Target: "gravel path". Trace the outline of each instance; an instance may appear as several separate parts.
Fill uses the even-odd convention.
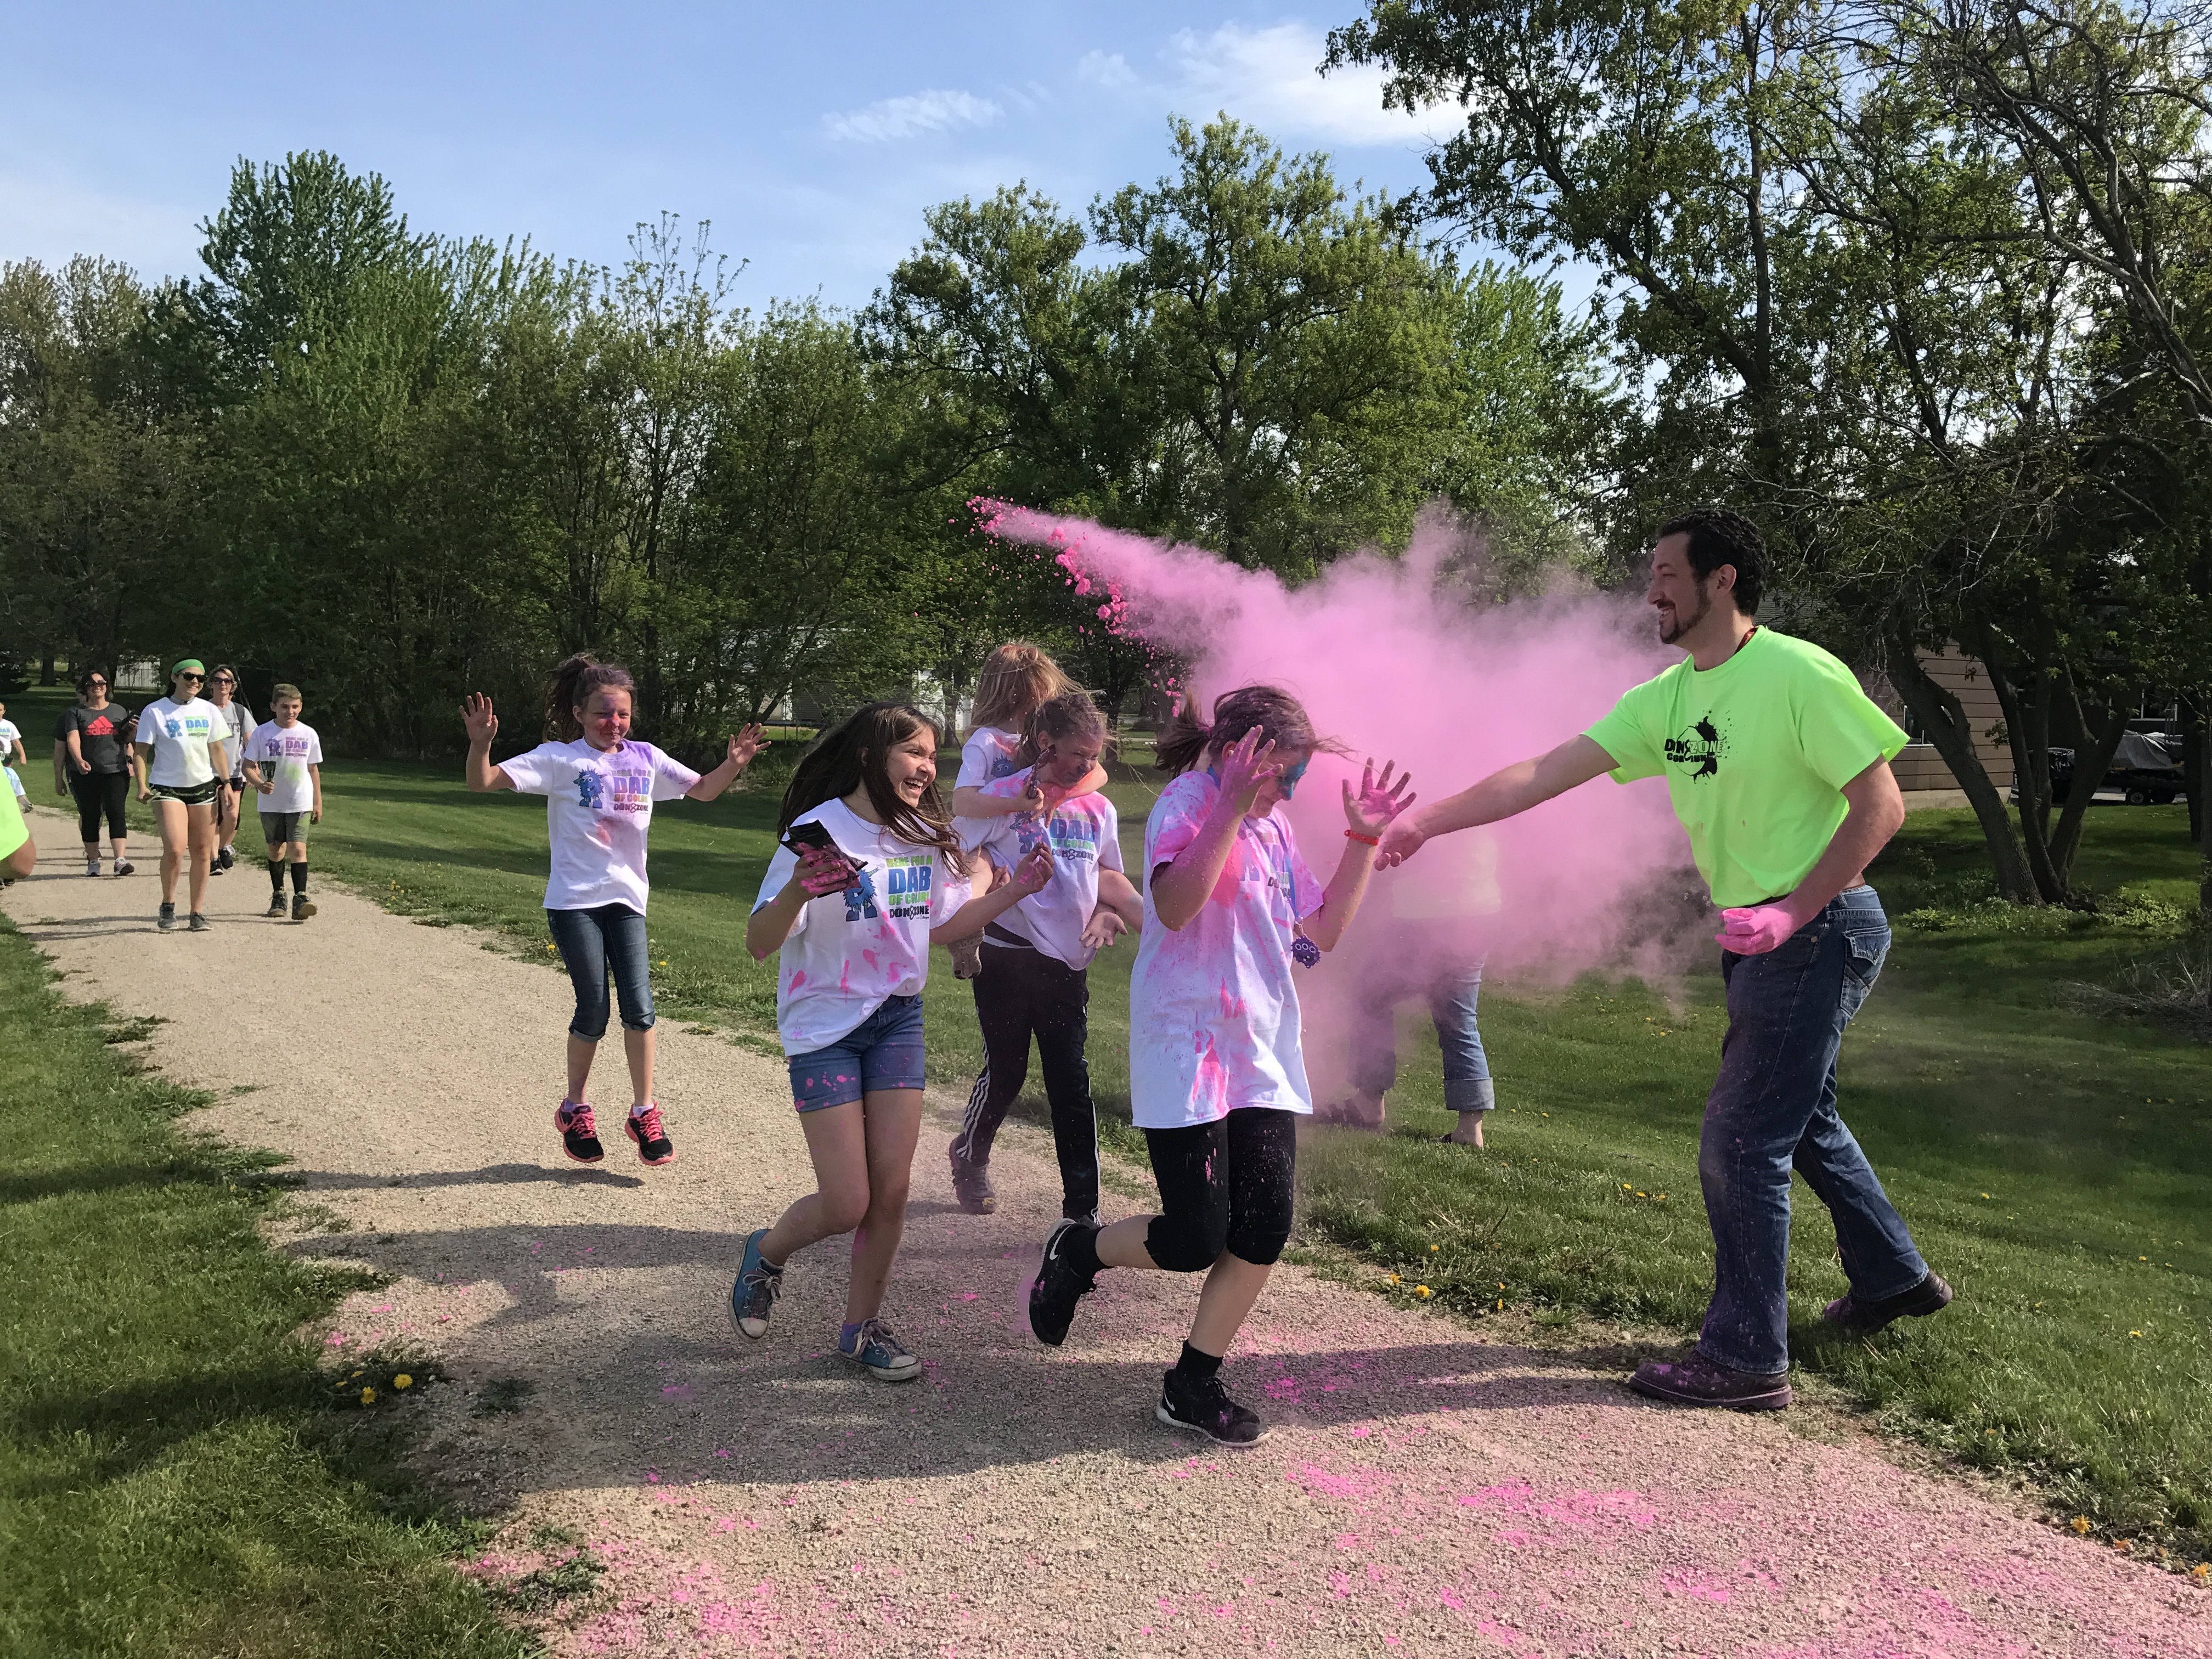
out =
[[[2212,1655],[2212,1600],[2194,1586],[2034,1522],[1968,1487],[1897,1468],[1868,1443],[1817,1443],[1775,1419],[1656,1408],[1606,1380],[1293,1267],[1279,1271],[1224,1374],[1276,1426],[1259,1448],[1236,1455],[1175,1437],[1152,1419],[1151,1400],[1188,1319],[1195,1285],[1168,1275],[1109,1274],[1058,1354],[1028,1336],[1021,1295],[1058,1197],[1042,1139],[1017,1125],[1000,1158],[1000,1213],[969,1218],[950,1205],[940,1128],[926,1129],[906,1246],[887,1313],[929,1364],[918,1385],[875,1383],[832,1352],[842,1276],[834,1241],[797,1257],[769,1339],[750,1345],[732,1333],[724,1300],[743,1236],[811,1185],[777,1062],[664,1023],[661,1089],[679,1161],[647,1172],[617,1133],[599,1170],[566,1165],[550,1124],[568,995],[563,977],[486,947],[478,934],[413,925],[325,884],[308,924],[262,921],[265,881],[248,866],[211,884],[208,935],[155,933],[154,878],[85,879],[70,820],[38,813],[42,868],[0,905],[66,971],[70,994],[169,1019],[144,1047],[179,1082],[226,1092],[198,1121],[234,1139],[279,1148],[339,1227],[288,1235],[285,1249],[371,1264],[392,1283],[347,1302],[326,1340],[341,1354],[398,1337],[441,1355],[452,1379],[390,1407],[423,1425],[426,1470],[509,1525],[471,1571],[505,1583],[587,1547],[607,1567],[597,1587],[532,1614],[554,1654],[1297,1654],[1617,1656],[1685,1652],[1770,1659]],[[475,1417],[484,1384],[514,1377],[531,1386],[519,1412]],[[204,1017],[256,997],[271,1018]]]

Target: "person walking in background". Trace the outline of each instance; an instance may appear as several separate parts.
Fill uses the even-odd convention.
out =
[[[1087,968],[1099,950],[1142,922],[1142,899],[1122,872],[1116,808],[1103,792],[1073,793],[1100,768],[1109,737],[1104,717],[1088,693],[1069,689],[1034,708],[1017,757],[1024,769],[983,787],[987,799],[1012,799],[1026,805],[1016,815],[960,819],[967,850],[1010,871],[1040,844],[1052,851],[1054,879],[985,928],[981,971],[971,981],[987,1057],[948,1152],[956,1200],[968,1213],[991,1214],[998,1203],[987,1168],[995,1133],[1024,1084],[1032,1036],[1039,1054],[1062,1182],[1064,1216],[1095,1221],[1100,1193],[1096,1120],[1087,1066]]]
[[[128,859],[126,812],[131,764],[127,735],[131,723],[129,711],[110,701],[107,676],[97,669],[85,671],[77,679],[78,699],[62,712],[55,724],[52,745],[56,794],[73,799],[77,810],[88,877],[101,874],[100,830],[104,815],[116,876],[130,875],[135,867]]]
[[[320,768],[323,757],[318,733],[300,720],[304,698],[297,687],[282,682],[273,688],[270,720],[256,728],[249,740],[244,775],[258,796],[258,811],[272,893],[266,916],[279,919],[286,915],[284,884],[288,856],[293,890],[289,912],[293,921],[304,921],[318,910],[307,895],[307,855],[305,825],[321,822],[323,812]]]
[[[198,695],[206,674],[202,660],[187,657],[172,666],[170,694],[147,705],[139,714],[134,742],[140,802],[153,801],[164,848],[161,862],[161,896],[157,926],[165,932],[175,927],[175,899],[179,872],[186,869],[190,932],[209,929],[202,906],[214,848],[214,814],[218,778],[228,778],[229,761],[223,746],[229,726],[222,713]]]
[[[1399,1072],[1395,1011],[1409,999],[1425,1000],[1440,1044],[1445,1109],[1455,1115],[1455,1126],[1438,1140],[1482,1148],[1485,1121],[1496,1106],[1492,1073],[1477,1021],[1483,966],[1483,926],[1501,907],[1494,838],[1472,835],[1449,848],[1463,855],[1447,876],[1425,868],[1423,882],[1392,872],[1377,876],[1378,892],[1369,899],[1370,919],[1346,963],[1351,1094],[1316,1110],[1316,1121],[1377,1132],[1384,1127],[1387,1097]]]
[[[225,750],[231,765],[229,775],[218,778],[216,801],[216,862],[210,873],[224,874],[234,866],[234,847],[246,784],[245,768],[246,746],[257,723],[240,696],[237,670],[228,664],[218,664],[208,681],[208,700],[221,712],[226,723]]]
[[[1102,1230],[1087,1219],[1064,1219],[1049,1236],[1030,1296],[1030,1322],[1039,1340],[1058,1346],[1102,1267],[1206,1273],[1189,1337],[1164,1381],[1155,1413],[1161,1422],[1237,1448],[1255,1443],[1266,1431],[1257,1415],[1229,1398],[1218,1370],[1289,1236],[1293,1212],[1297,1119],[1312,1110],[1291,964],[1335,947],[1358,909],[1380,832],[1412,798],[1390,764],[1342,787],[1347,846],[1325,889],[1304,862],[1291,824],[1275,814],[1322,745],[1302,706],[1273,686],[1247,686],[1217,699],[1211,726],[1199,725],[1187,701],[1157,742],[1159,767],[1173,775],[1147,819],[1144,860],[1150,873],[1130,1003],[1132,1120],[1145,1133],[1164,1212],[1126,1218]]]
[[[472,792],[510,790],[546,796],[550,868],[544,901],[550,932],[571,978],[576,1002],[567,1042],[567,1086],[553,1121],[568,1158],[594,1164],[605,1156],[586,1091],[596,1052],[608,1024],[610,972],[619,1004],[633,1097],[624,1127],[646,1165],[665,1165],[676,1155],[653,1091],[655,1011],[649,979],[647,846],[654,801],[683,798],[710,802],[729,787],[763,744],[757,724],[730,738],[723,763],[702,776],[649,744],[629,738],[635,685],[626,669],[579,653],[557,664],[549,679],[544,708],[549,741],[495,766],[489,755],[499,723],[489,697],[471,693],[461,709],[467,734],[466,780]]]
[[[1890,945],[1890,928],[1863,870],[1904,821],[1903,802],[1888,763],[1908,740],[1829,653],[1755,623],[1767,564],[1762,539],[1749,521],[1728,509],[1703,508],[1668,520],[1656,536],[1649,592],[1663,641],[1685,651],[1685,659],[1628,692],[1588,732],[1403,818],[1386,833],[1380,857],[1389,864],[1413,856],[1428,838],[1515,816],[1605,772],[1621,783],[1662,775],[1723,920],[1721,965],[1729,1018],[1718,1077],[1705,1107],[1698,1168],[1716,1251],[1715,1286],[1695,1353],[1682,1363],[1648,1362],[1631,1379],[1638,1392],[1692,1406],[1777,1410],[1790,1405],[1787,1280],[1792,1167],[1830,1210],[1850,1291],[1821,1312],[1831,1327],[1861,1335],[1942,1309],[1954,1293],[1924,1261],[1837,1108],[1837,1061],[1842,1036],[1876,980]]]
[[[819,737],[795,768],[778,817],[778,842],[749,920],[745,944],[757,962],[777,954],[777,1017],[794,1100],[818,1187],[747,1238],[729,1303],[732,1322],[745,1338],[763,1339],[791,1254],[826,1237],[853,1232],[849,1288],[837,1352],[885,1382],[914,1380],[923,1366],[879,1316],[902,1232],[925,1082],[922,1000],[930,947],[974,936],[1052,878],[1051,853],[1042,845],[1023,859],[1006,884],[984,896],[972,896],[965,858],[934,788],[939,728],[912,706],[882,702],[864,707]]]
[[[1030,714],[1043,702],[1078,689],[1049,654],[1029,641],[1012,641],[995,647],[987,657],[979,674],[952,798],[954,829],[970,845],[995,818],[1030,810],[1036,800],[986,793],[986,786],[1022,769],[1025,763],[1018,758]],[[955,978],[973,979],[981,969],[981,938],[962,940],[951,950]],[[1068,793],[1087,794],[1103,788],[1109,780],[1102,765]]]
[[[0,765],[13,766],[28,766],[27,750],[17,725],[6,717],[6,705],[0,702]]]
[[[0,789],[0,889],[13,884],[15,881],[31,875],[36,866],[37,848],[16,794],[11,790]]]

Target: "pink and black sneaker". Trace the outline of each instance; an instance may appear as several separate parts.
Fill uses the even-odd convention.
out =
[[[641,1112],[633,1111],[626,1119],[625,1132],[636,1146],[641,1162],[650,1166],[664,1165],[672,1162],[675,1155],[672,1143],[665,1133],[660,1109],[656,1103],[650,1103]]]
[[[603,1160],[605,1152],[597,1134],[592,1108],[587,1103],[564,1101],[555,1113],[555,1126],[562,1139],[567,1158],[580,1164],[596,1164]]]

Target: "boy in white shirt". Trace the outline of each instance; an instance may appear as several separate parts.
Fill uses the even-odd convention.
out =
[[[318,733],[298,719],[304,705],[301,690],[289,683],[274,687],[270,720],[256,727],[248,741],[243,775],[258,793],[271,892],[267,917],[285,916],[284,871],[289,855],[293,892],[289,913],[295,922],[316,915],[317,908],[307,896],[307,855],[304,825],[319,823],[323,812],[319,768],[323,758]]]
[[[15,723],[6,718],[6,705],[0,702],[0,763],[11,768],[19,764],[27,765],[27,750],[23,742],[20,730]]]

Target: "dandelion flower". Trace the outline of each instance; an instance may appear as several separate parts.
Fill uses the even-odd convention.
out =
[[[395,1390],[404,1390],[411,1386],[413,1380],[410,1374],[401,1373],[393,1376],[392,1385]]]
[[[2212,1563],[2200,1563],[2193,1571],[2193,1576],[2201,1579],[2212,1577]]]
[[[1416,1286],[1414,1293],[1419,1297],[1425,1299],[1432,1296],[1433,1292],[1428,1285],[1423,1284]]]
[[[1427,1248],[1431,1253],[1436,1253],[1439,1251],[1440,1246],[1433,1243]]]
[[[1501,1297],[1497,1300],[1496,1306],[1497,1310],[1502,1311],[1504,1306],[1504,1299]]]
[[[2140,1330],[2131,1330],[2128,1333],[2130,1338],[2140,1338],[2142,1334]]]
[[[1401,1275],[1395,1273],[1391,1273],[1387,1277],[1386,1282],[1393,1285],[1400,1285],[1402,1281]]]
[[[2076,1516],[2069,1523],[2072,1529],[2078,1534],[2086,1534],[2092,1530],[2092,1524],[2085,1516]]]
[[[360,1399],[362,1405],[367,1406],[374,1403],[377,1396],[374,1387],[365,1387],[362,1390]]]

